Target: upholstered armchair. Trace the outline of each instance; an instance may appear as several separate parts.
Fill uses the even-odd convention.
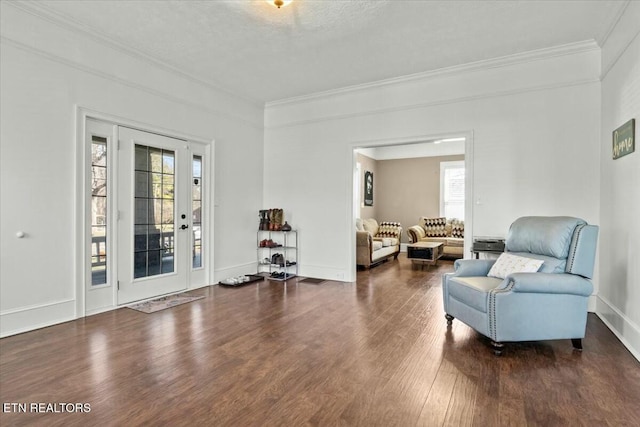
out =
[[[590,279],[593,273],[598,231],[598,226],[588,225],[583,219],[568,217],[523,217],[516,220],[510,227],[506,241],[505,253],[496,260],[456,260],[454,267],[456,272],[443,275],[443,296],[445,316],[449,325],[456,318],[492,340],[494,351],[499,356],[506,342],[571,339],[575,349],[581,350],[586,327],[588,299],[593,289]]]

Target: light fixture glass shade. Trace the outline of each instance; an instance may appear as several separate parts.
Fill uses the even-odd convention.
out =
[[[279,8],[286,6],[294,0],[264,0],[268,3]]]

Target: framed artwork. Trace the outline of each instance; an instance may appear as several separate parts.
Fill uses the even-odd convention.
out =
[[[364,178],[364,206],[373,206],[373,173],[369,171],[365,171]]]
[[[635,150],[635,119],[631,119],[613,132],[612,150],[613,158],[614,160],[634,152]]]

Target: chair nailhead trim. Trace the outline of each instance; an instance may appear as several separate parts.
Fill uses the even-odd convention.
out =
[[[515,284],[515,282],[511,279],[508,284],[505,288],[498,289],[494,289],[490,290],[489,295],[489,328],[490,338],[497,340],[497,332],[496,309],[496,295],[500,293],[504,293],[511,292]]]
[[[575,259],[576,255],[576,248],[578,247],[582,231],[586,225],[587,224],[582,224],[577,227],[576,234],[575,246],[572,248],[573,252],[570,260],[569,263],[567,271],[572,272]]]

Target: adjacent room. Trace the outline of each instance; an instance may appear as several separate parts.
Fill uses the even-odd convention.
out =
[[[408,144],[384,145],[355,149],[354,210],[356,225],[356,266],[363,267],[375,266],[400,252],[407,252],[407,245],[427,239],[443,243],[442,256],[451,259],[462,258],[464,253],[464,220],[466,212],[465,193],[465,137],[448,137]],[[370,228],[385,222],[397,223],[400,231],[397,238],[391,235],[392,242],[368,243],[364,228],[370,226],[366,232],[376,237],[377,231]],[[445,217],[448,232],[443,236],[425,236],[419,223]],[[469,204],[469,218],[472,214],[473,205]],[[456,228],[454,238],[452,221]]]
[[[635,148],[640,117],[640,2],[628,0],[556,1],[253,0],[249,1],[1,0],[0,5],[0,425],[380,425],[640,425],[640,152]]]

